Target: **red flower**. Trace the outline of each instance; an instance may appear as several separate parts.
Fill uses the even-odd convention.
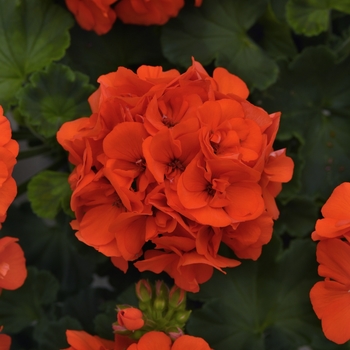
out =
[[[350,339],[350,265],[349,261],[350,255],[350,246],[348,242],[333,238],[319,242],[317,248],[317,260],[319,263],[318,273],[326,279],[315,284],[311,290],[310,295],[313,308],[317,316],[322,322],[322,328],[324,333],[327,338],[338,344],[343,344]]]
[[[161,332],[155,331],[151,331],[142,336],[138,342],[129,346],[126,350],[182,350],[186,349],[199,350],[210,350],[210,348],[206,341],[201,338],[196,337],[187,335],[183,335],[176,339],[173,345],[170,338],[165,334]]]
[[[19,245],[19,244],[15,242],[19,240],[17,238],[9,237],[4,237],[0,239],[0,289],[13,290],[18,288],[22,286],[27,276],[27,273],[23,251]]]
[[[153,1],[145,0],[121,0],[116,4],[115,9],[119,18],[125,23],[143,25],[150,25],[154,24],[161,25],[165,24],[171,17],[176,17],[181,9],[184,5],[184,0],[151,0]],[[195,0],[195,6],[201,6],[202,0]]]
[[[18,154],[19,148],[18,143],[11,139],[11,129],[10,124],[8,120],[3,114],[3,110],[0,105],[0,229],[1,227],[1,223],[5,221],[8,208],[13,201],[17,193],[17,187],[15,181],[12,177],[13,168],[16,163],[16,158]]]
[[[66,0],[66,4],[68,8],[74,15],[77,21],[82,28],[86,30],[94,30],[97,34],[101,35],[107,33],[111,28],[117,17],[115,11],[109,6],[117,0]]]
[[[5,334],[0,334],[0,350],[10,350],[11,344],[11,337]]]
[[[105,340],[97,336],[93,336],[83,331],[66,330],[67,342],[71,346],[65,350],[115,350],[114,345],[114,341]]]
[[[350,241],[350,183],[345,182],[336,187],[331,195],[322,208],[321,212],[324,218],[317,220],[315,230],[312,234],[312,240],[319,240],[340,237],[344,237]]]
[[[162,332],[156,331],[152,331],[145,334],[140,338],[138,342],[129,339],[125,337],[117,336],[114,341],[105,340],[97,336],[93,336],[83,331],[78,331],[66,330],[67,342],[71,346],[65,350],[145,350],[181,350],[185,349],[200,350],[211,350],[208,344],[202,338],[186,335],[181,336],[172,344],[171,338]]]
[[[289,181],[292,175],[293,161],[285,155],[285,150],[274,150],[272,146],[279,126],[280,113],[270,114],[246,101],[249,92],[244,82],[223,68],[216,68],[211,78],[198,62],[194,61],[192,65],[183,75],[175,70],[164,72],[161,67],[141,66],[135,73],[123,67],[99,78],[100,87],[89,99],[93,114],[89,117],[63,124],[57,135],[58,142],[69,152],[69,160],[76,166],[68,180],[73,191],[71,206],[77,218],[72,224],[80,240],[111,257],[114,264],[126,272],[128,262],[141,258],[145,243],[150,240],[155,246],[153,250],[145,252],[145,260],[134,262],[138,269],[157,272],[166,271],[180,288],[198,292],[199,285],[210,278],[214,269],[237,266],[240,262],[218,255],[220,243],[225,243],[241,258],[258,259],[262,248],[271,238],[273,222],[279,215],[274,199],[281,189],[281,183]]]

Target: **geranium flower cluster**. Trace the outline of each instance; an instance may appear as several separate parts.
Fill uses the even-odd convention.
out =
[[[323,219],[319,219],[316,224],[315,230],[312,234],[313,240],[320,240],[317,246],[317,260],[320,264],[318,270],[319,275],[326,279],[315,284],[311,290],[310,295],[311,300],[315,313],[322,322],[322,328],[324,333],[327,338],[338,344],[342,344],[350,340],[350,242],[350,183],[345,182],[338,186],[322,208]]]
[[[132,0],[66,0],[66,4],[68,8],[74,15],[77,21],[82,28],[88,30],[93,30],[100,35],[107,33],[111,28],[117,18],[126,24],[149,25],[164,25],[171,17],[176,17],[181,9],[185,4],[184,0]],[[200,6],[203,0],[195,0],[195,6]],[[114,4],[113,8],[110,6]]]
[[[198,62],[194,61],[192,65],[183,75],[176,70],[162,71],[161,67],[141,66],[136,73],[123,67],[99,78],[100,87],[89,99],[93,115],[63,124],[57,135],[58,142],[69,152],[69,160],[76,166],[69,179],[72,190],[71,207],[77,218],[71,223],[81,241],[110,257],[115,265],[126,272],[128,262],[142,257],[145,242],[152,242],[153,246],[148,245],[143,260],[134,264],[140,271],[149,270],[158,273],[165,271],[174,278],[178,287],[194,292],[199,290],[199,284],[210,279],[214,268],[235,267],[241,262],[218,255],[223,242],[240,258],[258,259],[264,244],[268,243],[271,237],[273,224],[279,213],[274,199],[281,189],[281,183],[291,180],[293,163],[283,150],[273,151],[273,145],[280,121],[280,113],[267,114],[264,110],[247,102],[248,88],[243,81],[223,68],[216,68],[211,78]]]

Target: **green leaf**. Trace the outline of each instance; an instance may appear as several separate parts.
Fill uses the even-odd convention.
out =
[[[51,350],[64,349],[69,347],[66,338],[66,330],[83,330],[81,325],[76,319],[66,316],[56,321],[47,321],[42,324],[35,327],[34,334],[34,339],[36,339],[39,345],[38,350]]]
[[[275,237],[263,250],[263,254],[258,261],[244,261],[241,266],[228,270],[226,275],[216,271],[212,279],[203,285],[199,293],[191,297],[204,302],[202,309],[193,312],[188,325],[189,334],[204,337],[215,350],[237,349],[241,350],[278,349],[294,349],[311,343],[311,339],[314,334],[320,335],[317,319],[313,312],[309,299],[309,290],[315,281],[316,273],[315,244],[308,240],[295,240],[288,249],[281,254],[280,243]],[[272,344],[280,344],[273,348]]]
[[[300,141],[298,156],[294,158],[301,170],[296,175],[301,186],[299,193],[310,198],[318,197],[325,200],[336,186],[350,178],[350,138],[350,101],[348,97],[350,92],[350,57],[338,64],[335,63],[335,58],[330,51],[322,47],[313,47],[304,50],[288,68],[285,64],[281,70],[281,75],[278,82],[261,94],[258,99],[262,107],[270,112],[277,111],[282,111],[281,123],[278,138],[285,140],[296,138]]]
[[[93,334],[94,332],[94,319],[98,311],[100,306],[104,300],[105,296],[103,290],[95,288],[88,287],[81,290],[76,294],[70,297],[66,298],[63,305],[62,310],[64,314],[73,317],[79,321],[83,327],[86,332]],[[112,321],[105,330],[109,332],[110,336],[113,336],[111,325],[115,320],[115,313],[113,321]]]
[[[258,22],[263,26],[263,32],[264,34],[261,41],[259,43],[266,51],[272,57],[276,59],[293,57],[297,54],[297,50],[292,37],[290,28],[286,22],[278,19],[273,11],[272,6],[269,4],[265,14]]]
[[[13,207],[9,209],[7,219],[1,231],[2,236],[11,235],[15,232],[24,251],[28,264],[37,266],[38,268],[47,269],[51,272],[59,279],[61,291],[71,293],[88,285],[92,279],[92,274],[95,268],[98,259],[106,259],[100,253],[78,241],[69,225],[70,219],[63,214],[57,216],[56,221],[48,224],[32,213],[28,203],[26,203],[19,208]]]
[[[297,197],[285,205],[280,207],[280,217],[276,222],[274,226],[275,231],[281,234],[287,233],[292,236],[297,237],[310,237],[311,233],[314,229],[316,221],[319,217],[319,208],[312,199],[301,197]]]
[[[160,65],[164,59],[162,56],[159,39],[158,28],[153,26],[148,27],[122,24],[119,20],[113,26],[110,32],[102,36],[100,36],[93,32],[84,30],[77,26],[71,30],[72,43],[67,52],[70,66],[81,71],[90,76],[91,82],[95,83],[100,75],[115,71],[120,66],[130,67],[132,65],[138,66],[143,64],[156,65]]]
[[[45,218],[54,219],[61,209],[63,209],[67,212],[69,208],[69,204],[72,191],[71,190],[68,181],[68,173],[57,172],[55,171],[45,170],[34,176],[29,182],[27,194],[34,213],[41,217]]]
[[[51,304],[55,301],[59,286],[57,280],[47,271],[39,271],[35,268],[31,267],[28,270],[28,276],[23,286],[17,290],[11,291],[3,290],[0,300],[0,324],[3,325],[8,333],[17,333],[25,328],[38,322],[46,317],[43,308],[43,306]]]
[[[289,0],[287,4],[287,20],[296,33],[311,36],[317,35],[328,29],[329,23],[330,13],[332,9],[347,13],[350,13],[350,0]]]
[[[95,326],[95,330],[98,335],[99,336],[105,339],[108,339],[112,340],[113,338],[113,334],[111,330],[112,323],[116,321],[116,315],[117,313],[116,308],[117,302],[115,301],[108,301],[102,306],[102,310],[103,312],[98,314],[95,318],[94,321]],[[137,307],[137,305],[133,306]]]
[[[35,72],[30,78],[30,83],[21,89],[18,94],[19,104],[19,111],[25,118],[26,123],[41,135],[47,138],[54,136],[60,127],[64,122],[79,118],[86,115],[90,115],[91,111],[87,99],[95,89],[94,86],[88,84],[89,78],[85,75],[78,72],[74,72],[67,66],[53,63],[43,71]]]
[[[185,7],[177,18],[170,20],[163,28],[163,34],[161,39],[164,55],[173,63],[188,67],[192,56],[204,66],[214,61],[215,65],[224,67],[244,80],[249,86],[264,89],[277,79],[278,71],[278,66],[249,36],[247,32],[256,22],[266,9],[266,0],[253,0],[248,2],[244,0],[205,0],[199,9],[192,6]]]
[[[19,89],[29,74],[41,69],[52,61],[60,59],[64,54],[66,49],[69,45],[69,34],[68,29],[72,26],[73,22],[71,15],[61,7],[55,5],[49,0],[0,0],[0,104],[7,106],[13,104],[15,94]]]

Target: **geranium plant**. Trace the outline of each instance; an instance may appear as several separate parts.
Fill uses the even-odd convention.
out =
[[[273,0],[0,0],[0,350],[10,350],[102,350],[161,350],[346,349],[349,345],[349,261],[350,97],[350,5],[349,1]]]

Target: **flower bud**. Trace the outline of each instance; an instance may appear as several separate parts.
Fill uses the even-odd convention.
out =
[[[144,303],[151,301],[152,297],[152,289],[148,281],[143,279],[136,283],[136,293],[139,300]]]
[[[184,335],[183,329],[182,331],[178,326],[177,329],[172,330],[168,331],[168,334],[170,338],[174,341],[183,335]]]
[[[169,291],[169,289],[167,285],[162,281],[157,280],[155,286],[156,296],[164,299],[168,299]]]
[[[174,318],[177,321],[183,324],[185,324],[189,317],[191,313],[191,310],[186,311],[186,310],[182,311],[179,311],[175,313]]]
[[[125,327],[128,330],[133,331],[142,328],[144,324],[143,315],[143,314],[139,309],[131,307],[123,309],[122,309],[118,311],[117,318],[118,323],[121,327]]]
[[[186,303],[186,292],[182,289],[174,285],[171,289],[169,293],[169,308],[178,308],[183,305],[184,307]]]

